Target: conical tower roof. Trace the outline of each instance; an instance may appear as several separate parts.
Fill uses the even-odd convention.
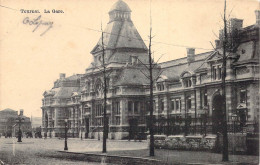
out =
[[[109,22],[106,27],[104,31],[104,35],[103,40],[105,49],[117,49],[122,48],[133,49],[137,49],[145,51],[147,51],[147,48],[145,44],[137,30],[134,25],[131,19],[131,10],[127,4],[121,0],[119,0],[114,4],[109,12],[110,21]],[[98,43],[97,44],[91,52],[93,54],[101,49],[98,48],[102,46],[102,38],[100,38]]]

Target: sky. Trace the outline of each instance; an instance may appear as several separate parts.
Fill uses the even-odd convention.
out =
[[[92,56],[89,52],[93,49],[101,35],[101,21],[104,29],[108,20],[108,13],[111,7],[117,0],[33,0],[0,0],[0,110],[7,108],[17,110],[24,109],[24,114],[28,116],[41,116],[41,106],[44,91],[52,88],[55,80],[59,78],[59,73],[64,73],[68,76],[75,74],[83,74],[92,61]],[[155,61],[160,58],[159,62],[172,60],[186,56],[186,47],[192,47],[196,48],[196,54],[212,50],[212,46],[210,42],[214,43],[219,31],[224,26],[222,21],[224,0],[151,0],[152,35],[154,36],[152,47],[154,54]],[[135,26],[147,45],[150,25],[150,0],[124,0],[129,6],[132,11],[132,20]],[[256,20],[254,10],[260,9],[259,0],[227,0],[227,18],[242,18],[244,27],[254,24]],[[38,27],[28,24],[28,20],[32,20],[40,17],[41,21],[46,24]],[[21,13],[21,9],[28,10],[39,10],[40,13]],[[63,13],[44,13],[44,9],[52,11],[54,9],[63,11]],[[52,27],[46,32],[51,23]]]

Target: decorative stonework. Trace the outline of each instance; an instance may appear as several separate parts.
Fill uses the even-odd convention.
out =
[[[182,135],[168,136],[168,137],[164,135],[156,135],[154,136],[155,142],[155,147],[158,148],[170,149],[179,150],[212,150],[215,148],[217,139],[215,135],[213,136],[205,136],[207,137],[199,136],[186,136],[186,137]],[[150,137],[146,138],[149,139],[149,138]]]
[[[240,67],[242,68],[237,68],[236,70],[236,74],[239,75],[246,74],[244,73],[249,73],[249,69],[246,67]]]

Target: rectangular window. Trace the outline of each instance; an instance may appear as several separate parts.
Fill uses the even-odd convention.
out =
[[[103,106],[101,104],[97,104],[96,107],[96,116],[102,116],[103,112]]]
[[[120,112],[120,102],[117,102],[117,113],[119,116]]]
[[[181,98],[179,101],[179,106],[181,108],[179,108],[181,112],[182,105],[181,102]]]
[[[139,107],[138,106],[139,104],[136,100],[134,103],[134,113],[137,114],[138,112]]]
[[[190,96],[186,98],[188,99],[186,100],[187,102],[187,109],[191,109],[191,97]]]
[[[120,125],[120,117],[118,116],[116,116],[116,125]]]
[[[128,101],[128,113],[132,113],[132,101]]]
[[[218,79],[221,79],[222,75],[221,77],[222,73],[222,70],[220,66],[218,66]]]
[[[207,106],[208,104],[207,93],[204,93],[204,106]]]
[[[159,112],[163,112],[164,110],[164,103],[163,99],[160,99],[159,102]]]
[[[208,90],[204,90],[202,93],[202,102],[203,102],[202,106],[207,106],[208,104],[207,91]]]
[[[246,98],[247,94],[247,93],[245,89],[241,89],[240,92],[240,103],[246,103],[247,97]]]
[[[217,76],[216,78],[217,74],[217,71],[216,66],[213,66],[212,68],[213,74],[213,79],[216,80]]]
[[[180,99],[176,100],[176,110],[179,110],[180,108],[180,100],[178,100]]]
[[[113,110],[116,115],[119,115],[120,113],[120,102],[114,102],[113,105]]]
[[[171,110],[174,110],[175,108],[174,103],[175,105],[175,99],[171,99],[171,104],[170,102],[171,108]]]

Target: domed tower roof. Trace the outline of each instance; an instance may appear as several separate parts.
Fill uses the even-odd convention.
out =
[[[131,10],[127,4],[123,1],[122,0],[118,0],[111,8],[109,12],[109,13],[115,11],[130,12],[131,12]]]

